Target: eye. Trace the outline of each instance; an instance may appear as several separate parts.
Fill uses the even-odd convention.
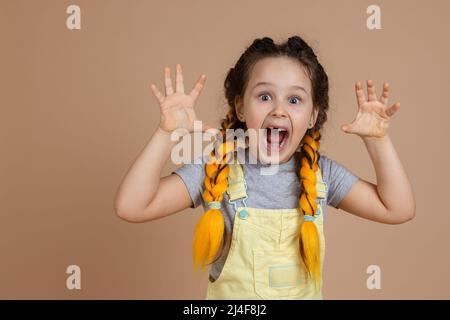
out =
[[[266,96],[264,97],[270,97],[269,94],[266,93],[262,93],[258,95],[258,98]],[[269,101],[267,100],[261,100],[264,101]]]
[[[302,101],[302,99],[300,97],[296,96],[294,97],[292,97],[290,101],[294,101],[292,100],[297,99],[300,104]],[[294,104],[296,104],[295,101]]]

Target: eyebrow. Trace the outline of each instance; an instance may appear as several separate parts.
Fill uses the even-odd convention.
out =
[[[273,86],[275,84],[268,82],[258,82],[253,88],[254,90],[257,86],[264,85],[269,85]],[[294,88],[302,90],[307,94],[307,92],[302,86],[294,85],[290,87],[293,88]]]

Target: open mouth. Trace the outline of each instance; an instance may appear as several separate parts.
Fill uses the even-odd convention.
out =
[[[281,152],[286,145],[289,137],[289,132],[288,128],[279,126],[268,126],[264,131],[264,144],[266,149],[268,153],[275,152]]]

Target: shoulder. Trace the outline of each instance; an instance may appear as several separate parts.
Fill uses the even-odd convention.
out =
[[[172,172],[180,177],[184,183],[187,189],[192,200],[193,204],[192,208],[195,208],[202,204],[203,182],[205,175],[205,165],[211,157],[208,156],[201,156],[195,158],[189,162],[185,161],[176,169]]]
[[[321,155],[319,161],[319,166],[322,173],[322,177],[324,181],[328,186],[328,203],[335,207],[347,193],[351,187],[359,178],[354,172],[347,167],[341,163],[325,155]]]
[[[190,168],[191,169],[198,169],[204,167],[205,164],[211,159],[211,155],[203,155],[201,156],[197,156],[192,159],[181,159],[178,161],[174,162],[176,161],[171,160],[175,163],[174,164],[179,166],[177,170],[182,170]]]
[[[320,154],[320,159],[319,157],[318,165],[321,171],[322,177],[322,178],[324,181],[324,182],[328,183],[329,174],[331,170],[333,160],[327,156],[322,154]]]
[[[323,178],[327,182],[332,183],[334,178],[335,179],[341,176],[352,175],[353,173],[349,168],[342,163],[336,160],[329,156],[321,154],[319,160],[318,164],[321,170]]]
[[[211,156],[206,156],[198,156],[190,161],[183,160],[181,163],[174,163],[180,165],[172,172],[178,175],[186,182],[189,180],[193,182],[193,184],[198,184],[203,179],[204,175],[204,171],[205,165],[209,160]]]

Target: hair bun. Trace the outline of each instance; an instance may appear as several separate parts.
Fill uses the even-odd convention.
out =
[[[298,48],[303,47],[307,47],[307,45],[305,41],[300,37],[296,35],[297,36],[293,36],[288,39],[288,45],[290,45],[292,47],[296,47]]]
[[[275,48],[276,46],[273,40],[269,37],[262,37],[264,38],[259,38],[254,40],[251,46],[252,49],[264,49],[269,50]]]
[[[314,52],[310,46],[300,37],[296,35],[291,37],[290,37],[287,42],[287,46],[293,50],[294,51],[300,52],[304,51],[306,52],[314,57],[316,57],[316,56]]]

